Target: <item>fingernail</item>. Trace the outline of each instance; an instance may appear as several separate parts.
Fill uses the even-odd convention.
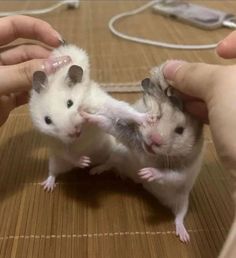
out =
[[[217,47],[226,45],[227,43],[227,41],[226,40],[222,40],[218,42]]]
[[[60,43],[64,42],[63,38],[59,32],[53,27],[52,26],[53,32],[52,33],[55,38],[57,38]]]
[[[62,67],[68,64],[72,61],[70,56],[62,56],[60,57],[50,58],[44,61],[43,66],[42,64],[42,68],[47,74],[51,74],[54,73]]]
[[[58,32],[54,29],[54,33],[55,37],[57,37],[60,42],[64,40],[63,39],[60,33]]]
[[[185,63],[186,63],[186,61],[178,60],[169,60],[171,61],[166,61],[168,62],[164,65],[163,72],[164,76],[167,80],[171,82],[172,81],[174,80],[175,76],[176,73],[179,68]]]
[[[215,53],[218,55],[221,55],[222,49],[224,53],[224,49],[226,49],[227,47],[227,41],[225,40],[221,40],[217,45],[215,49]]]
[[[63,46],[68,44],[67,43],[64,39],[60,39],[62,40],[59,40],[61,45]]]

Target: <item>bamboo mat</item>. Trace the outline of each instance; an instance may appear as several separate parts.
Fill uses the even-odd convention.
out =
[[[207,127],[205,135],[207,146],[203,167],[191,194],[189,211],[186,217],[186,225],[191,237],[191,243],[187,245],[181,243],[174,235],[173,215],[159,204],[157,200],[146,192],[139,186],[128,180],[123,181],[111,174],[90,177],[85,170],[75,170],[60,177],[54,193],[45,193],[39,184],[47,176],[48,164],[48,154],[43,137],[33,129],[26,105],[13,112],[4,126],[0,130],[0,257],[49,258],[69,258],[73,257],[90,258],[116,258],[176,257],[205,258],[216,257],[222,247],[233,218],[233,207],[230,195],[231,191],[231,177],[222,167],[217,157]],[[184,59],[188,61],[229,64],[233,61],[222,61],[213,50],[201,51],[185,51],[171,50],[131,43],[117,38],[110,33],[107,26],[108,21],[113,15],[143,5],[144,1],[82,1],[78,10],[68,10],[61,8],[55,12],[39,16],[53,25],[68,42],[76,44],[88,51],[91,59],[92,78],[100,82],[111,83],[134,82],[146,77],[150,68],[168,59]],[[160,17],[147,10],[142,14],[125,19],[117,24],[117,28],[131,34],[174,43],[205,44],[217,42],[230,32],[226,28],[215,31],[204,31]],[[39,8],[49,6],[53,1],[0,1],[1,11],[29,8]],[[194,1],[205,5],[228,11],[236,10],[236,1]],[[115,97],[131,102],[138,98],[138,94],[114,94]]]

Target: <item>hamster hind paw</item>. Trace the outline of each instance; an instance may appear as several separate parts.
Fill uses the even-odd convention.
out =
[[[190,242],[190,237],[183,223],[177,223],[176,226],[176,234],[179,238],[181,242],[186,243]]]
[[[56,186],[55,179],[55,177],[53,176],[49,176],[46,180],[41,183],[41,186],[42,184],[44,190],[48,192],[52,192]]]

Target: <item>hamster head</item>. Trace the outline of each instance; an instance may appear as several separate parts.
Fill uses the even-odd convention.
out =
[[[33,88],[31,93],[30,108],[31,116],[34,124],[38,130],[47,135],[55,137],[59,139],[65,143],[69,143],[77,140],[81,133],[83,123],[83,119],[79,114],[79,109],[83,100],[85,92],[88,88],[88,84],[83,81],[83,69],[77,65],[72,65],[63,68],[56,72],[55,74],[48,76],[42,71],[38,71],[33,74]]]
[[[183,106],[180,100],[175,95],[168,96],[167,92],[164,92],[158,85],[153,83],[149,78],[142,81],[142,86],[144,90],[143,100],[146,110],[152,114],[154,122],[145,127],[139,128],[143,138],[143,148],[145,152],[151,155],[166,155],[176,157],[185,157],[192,154],[198,140],[201,138],[203,125],[198,121],[183,111]]]
[[[55,58],[61,56],[70,56],[71,60],[72,60],[71,63],[74,64],[79,65],[83,70],[83,82],[90,80],[90,70],[89,59],[87,54],[86,51],[74,45],[68,44],[61,46],[53,50],[50,56],[50,58]]]

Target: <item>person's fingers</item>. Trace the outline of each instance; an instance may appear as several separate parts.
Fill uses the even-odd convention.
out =
[[[49,56],[51,51],[41,46],[35,45],[21,45],[5,51],[0,54],[0,60],[2,65],[9,65],[21,63],[32,59],[45,59]]]
[[[1,109],[0,118],[0,126],[6,121],[11,111],[15,108],[22,105],[27,103],[28,102],[29,94],[26,92],[21,92],[23,93],[18,93],[14,94],[14,93],[7,95],[0,96],[0,111]]]
[[[185,110],[192,115],[202,122],[206,124],[210,123],[209,122],[208,115],[208,111],[206,106],[204,102],[198,101],[190,101],[185,103]]]
[[[38,40],[44,43],[53,47],[58,47],[61,43],[62,39],[60,35],[57,31],[53,29],[51,25],[44,21],[39,19],[27,16],[18,15],[14,16],[5,17],[0,19],[0,45],[7,44],[18,38],[22,38],[33,39]]]
[[[236,58],[236,31],[233,31],[224,39],[219,43],[216,49],[217,54],[222,57],[226,59],[235,58]]]
[[[163,71],[165,78],[169,81],[172,86],[181,92],[194,97],[199,98],[205,101],[211,97],[212,92],[212,88],[215,84],[215,83],[218,78],[218,65],[212,65],[201,63],[189,63],[182,61],[173,60],[167,62],[164,67]]]
[[[177,92],[177,96],[181,98],[181,100],[185,101],[183,102],[192,101],[200,101],[200,99],[189,95],[183,93],[179,91],[175,91]]]
[[[214,140],[215,146],[218,153],[224,163],[229,169],[236,169],[236,147],[235,143],[236,131],[236,118],[235,120],[236,115],[235,102],[236,96],[235,85],[232,81],[232,83],[228,85],[223,85],[218,91],[215,97],[211,102],[209,106],[209,118],[213,140]],[[225,89],[225,86],[227,86],[228,90]]]
[[[15,99],[14,104],[15,102],[15,107],[18,107],[27,103],[28,103],[29,99],[29,92],[22,92],[18,93],[15,93],[14,95]]]
[[[27,91],[31,88],[32,78],[33,73],[38,70],[42,70],[49,74],[53,73],[63,66],[71,62],[71,58],[68,56],[64,56],[51,59],[36,59],[15,65],[5,66],[0,67],[0,95],[25,91]]]
[[[0,96],[0,111],[1,109],[0,118],[0,126],[6,121],[11,111],[14,107],[15,106],[15,102],[14,102],[15,100],[13,96],[13,95],[9,94],[11,95],[6,95]]]

